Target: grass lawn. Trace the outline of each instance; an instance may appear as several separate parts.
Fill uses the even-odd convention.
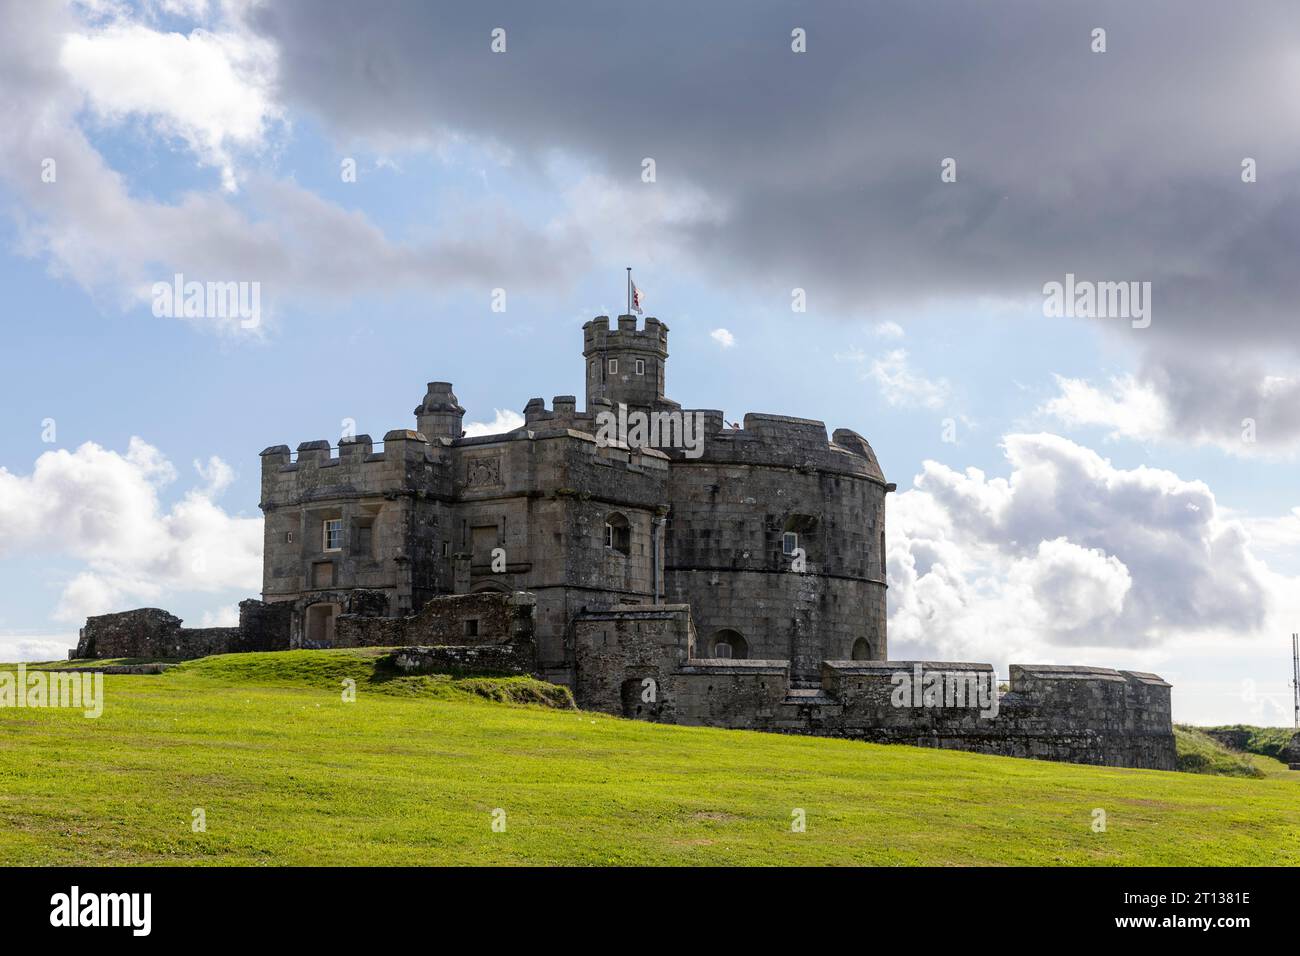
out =
[[[395,677],[376,667],[376,651],[302,651],[222,656],[178,665],[159,675],[106,675],[104,716],[93,721],[70,709],[0,709],[0,864],[379,864],[1206,864],[1300,865],[1300,790],[1295,781],[1089,767],[835,740],[655,725],[565,709],[567,696],[533,679]],[[357,681],[356,703],[340,699],[344,677]],[[791,832],[792,811],[806,812],[806,832]],[[193,809],[206,813],[206,832],[192,832]],[[1094,808],[1106,813],[1106,832],[1093,832]],[[505,831],[491,827],[497,808],[505,812]]]

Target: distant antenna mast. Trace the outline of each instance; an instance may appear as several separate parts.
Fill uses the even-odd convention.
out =
[[[1295,714],[1295,728],[1300,731],[1300,634],[1293,633],[1292,637],[1293,645],[1293,687]]]

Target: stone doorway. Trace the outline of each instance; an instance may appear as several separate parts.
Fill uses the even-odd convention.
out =
[[[304,646],[311,648],[328,648],[334,646],[335,618],[340,607],[335,603],[319,603],[309,606],[306,610],[304,633]]]

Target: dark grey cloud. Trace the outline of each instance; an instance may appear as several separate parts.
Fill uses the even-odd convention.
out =
[[[607,3],[381,4],[363,9],[346,0],[284,0],[255,10],[252,26],[280,47],[283,95],[324,117],[339,136],[417,139],[455,131],[503,144],[525,157],[560,148],[594,160],[609,174],[635,183],[643,156],[656,158],[660,183],[681,177],[719,201],[727,217],[676,226],[683,247],[722,279],[781,290],[804,286],[817,304],[844,310],[969,295],[1032,297],[1067,272],[1093,280],[1151,280],[1155,306],[1150,330],[1102,319],[1146,353],[1149,382],[1165,382],[1164,355],[1297,353],[1294,308],[1300,297],[1300,129],[1294,92],[1300,73],[1300,8],[1291,2],[1044,3],[1040,2],[744,3],[613,5]],[[957,159],[958,183],[940,183],[938,166],[945,156]],[[508,53],[491,54],[488,33],[506,28]],[[1242,158],[1258,161],[1259,182],[1241,183]],[[792,28],[806,29],[808,53],[790,52]],[[1107,30],[1107,53],[1090,51],[1092,28]]]

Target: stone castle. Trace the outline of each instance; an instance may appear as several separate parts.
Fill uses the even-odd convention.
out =
[[[379,449],[367,435],[343,441],[271,446],[262,452],[261,507],[265,516],[263,600],[244,601],[237,628],[184,629],[178,619],[154,609],[91,618],[74,656],[195,656],[226,651],[367,646],[419,648],[398,656],[406,666],[534,674],[571,688],[579,705],[641,719],[912,743],[1061,760],[1174,769],[1168,685],[1155,675],[1081,667],[1012,666],[1008,685],[999,688],[990,665],[889,661],[886,635],[885,498],[892,491],[866,438],[807,419],[752,413],[730,426],[719,409],[683,409],[665,396],[669,328],[655,318],[598,317],[583,326],[586,395],[582,412],[574,395],[528,401],[522,426],[500,435],[464,437],[462,409],[449,382],[430,382],[411,429],[388,431]],[[932,697],[900,695],[898,674],[937,690]],[[971,705],[983,686],[982,710]]]

